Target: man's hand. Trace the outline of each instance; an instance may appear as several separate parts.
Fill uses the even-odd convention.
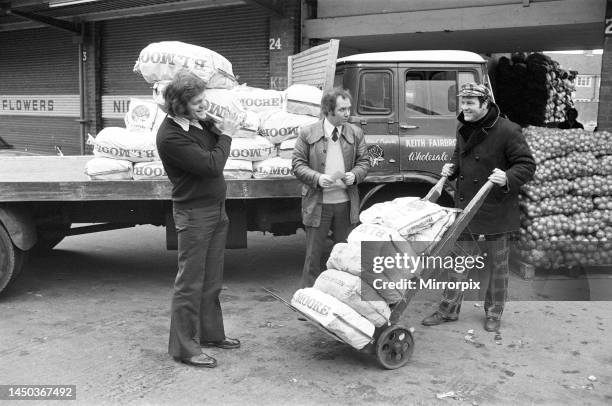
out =
[[[355,174],[352,172],[346,172],[344,177],[343,180],[346,185],[352,185],[355,181]]]
[[[331,176],[325,174],[321,174],[319,177],[318,182],[320,187],[321,186],[323,188],[328,188],[332,186],[335,182]]]
[[[235,114],[230,114],[215,123],[216,126],[220,132],[231,137],[236,133],[240,126],[241,120],[239,116]]]
[[[493,172],[489,177],[488,179],[494,183],[498,185],[504,187],[507,183],[507,177],[505,172],[497,168],[495,168]]]
[[[441,171],[441,175],[444,176],[448,177],[452,175],[454,171],[454,164],[450,163],[444,164]]]

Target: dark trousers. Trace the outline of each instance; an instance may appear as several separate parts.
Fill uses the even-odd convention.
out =
[[[486,288],[484,300],[484,309],[487,317],[501,319],[507,297],[509,270],[509,257],[508,234],[485,235],[485,241],[474,242],[470,235],[462,234],[457,243],[462,249],[456,255],[476,255],[479,251],[481,256],[486,254],[484,270],[475,269],[471,272],[478,272],[481,283],[481,289]],[[461,290],[445,289],[438,310],[443,316],[453,318],[458,317],[463,299],[464,294]],[[449,270],[449,281],[463,282],[468,280],[468,272],[459,273]]]
[[[306,226],[306,255],[300,285],[301,288],[313,286],[316,279],[322,271],[322,265],[321,261],[330,228],[333,232],[334,243],[345,242],[352,228],[350,220],[350,202],[345,202],[336,204],[323,204],[322,209],[320,227],[314,227]]]
[[[181,209],[174,208],[173,212],[178,238],[178,271],[175,281],[171,307],[171,320],[168,351],[171,356],[185,359],[201,353],[200,341],[217,341],[225,338],[223,320],[219,297],[222,288],[224,261],[224,252],[229,222],[223,202],[203,208]]]

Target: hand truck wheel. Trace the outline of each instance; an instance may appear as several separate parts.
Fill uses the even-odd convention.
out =
[[[375,348],[375,353],[378,360],[382,367],[386,369],[396,369],[405,365],[412,355],[414,348],[414,341],[411,332],[405,327],[397,325],[392,325],[383,330],[376,341]]]

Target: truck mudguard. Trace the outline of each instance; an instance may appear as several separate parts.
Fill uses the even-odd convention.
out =
[[[27,208],[9,204],[0,204],[0,221],[7,231],[14,245],[24,251],[28,250],[34,246],[37,240],[36,226],[32,217]]]

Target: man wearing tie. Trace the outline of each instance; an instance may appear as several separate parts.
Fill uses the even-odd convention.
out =
[[[335,243],[346,241],[347,236],[359,219],[359,196],[357,184],[363,181],[370,166],[366,151],[366,145],[362,129],[347,122],[350,115],[352,98],[347,90],[340,88],[335,88],[324,92],[321,103],[321,120],[311,125],[302,128],[295,145],[292,162],[292,168],[295,175],[303,184],[302,191],[302,220],[305,226],[307,246],[300,287],[311,287],[321,271],[321,258],[329,231],[332,230]]]

